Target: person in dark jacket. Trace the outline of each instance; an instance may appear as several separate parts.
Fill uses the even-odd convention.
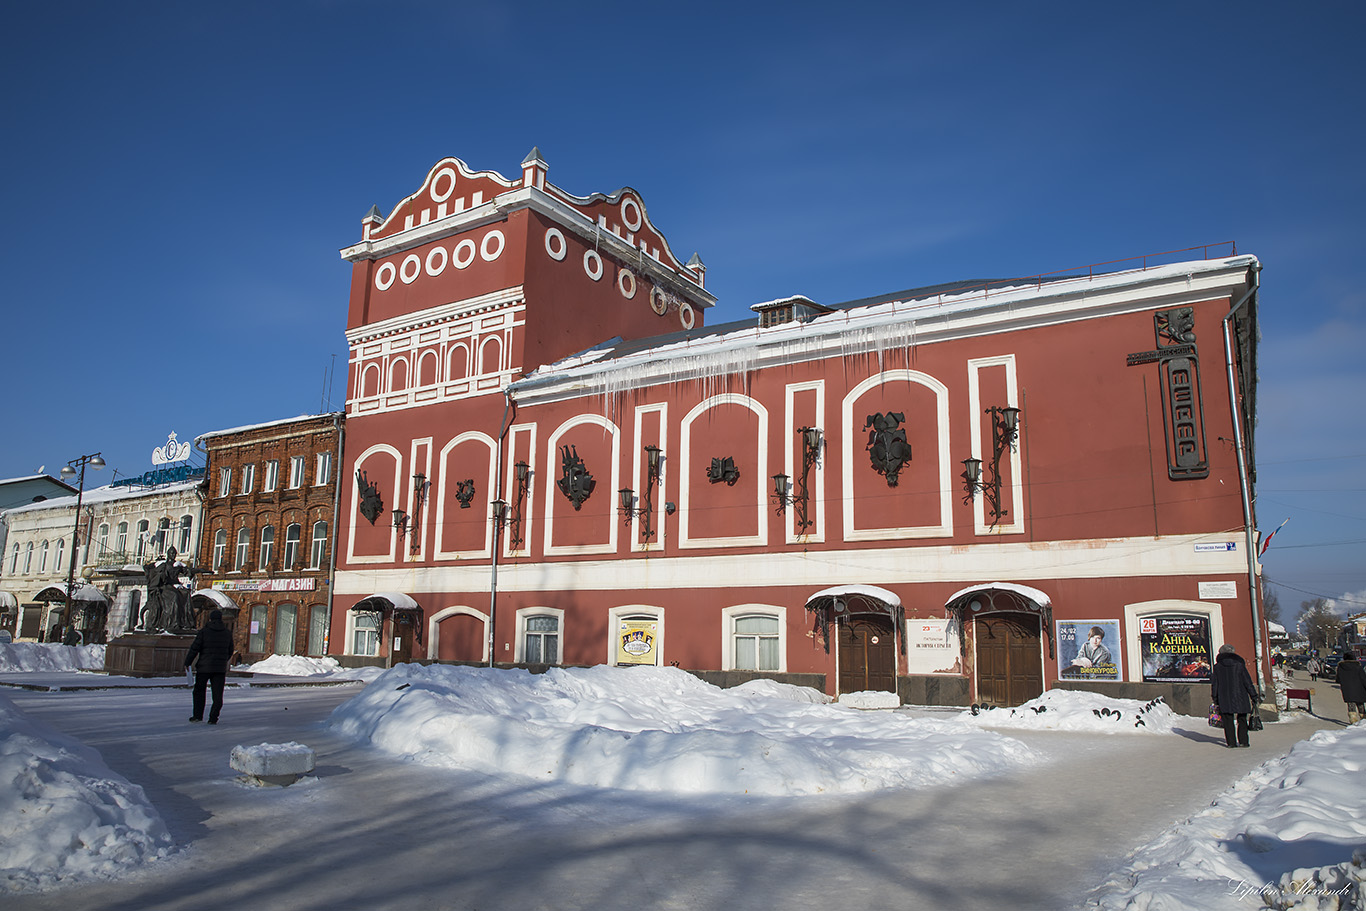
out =
[[[1259,700],[1259,696],[1242,657],[1236,654],[1233,646],[1226,644],[1220,647],[1212,674],[1212,700],[1218,708],[1225,735],[1227,748],[1249,747],[1248,726],[1248,716],[1252,710],[1253,700]]]
[[[234,651],[232,634],[223,621],[222,611],[214,609],[210,614],[207,623],[198,632],[186,655],[185,664],[187,671],[194,663],[195,671],[190,722],[202,721],[206,698],[206,688],[212,687],[212,700],[208,720],[208,724],[217,724],[223,704],[223,694],[229,661]]]
[[[1347,706],[1349,724],[1356,724],[1366,712],[1366,675],[1366,671],[1351,652],[1346,652],[1337,667],[1336,680],[1341,689],[1342,696]]]

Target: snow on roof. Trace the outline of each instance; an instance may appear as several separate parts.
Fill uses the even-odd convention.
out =
[[[1051,603],[1050,596],[1036,589],[1018,584],[1002,582],[991,582],[973,585],[956,592],[944,601],[947,605],[959,598],[972,592],[995,589],[1013,592],[1023,596],[1037,603],[1041,608],[1048,607]]]
[[[376,592],[362,599],[352,606],[352,610],[373,610],[374,608],[365,608],[361,606],[377,599],[387,601],[392,608],[400,610],[411,610],[418,609],[418,604],[413,598],[406,594],[393,592]]]
[[[0,486],[20,483],[38,480],[45,480],[57,485],[74,491],[75,489],[65,482],[46,474],[36,474],[8,479],[0,479]]]
[[[221,591],[209,588],[195,590],[191,595],[191,602],[196,598],[203,597],[220,609],[233,610],[237,610],[238,606],[228,595]]]
[[[250,425],[209,432],[198,435],[195,439],[196,443],[209,439],[293,423],[324,418],[341,416],[344,412],[327,412],[329,413],[308,414]]]
[[[896,594],[888,590],[870,585],[854,584],[836,586],[822,590],[810,596],[807,600],[807,604],[823,597],[837,597],[847,595],[861,595],[886,602],[893,607],[900,607],[902,602]]]
[[[79,495],[83,506],[159,495],[180,493],[195,490],[202,482],[199,478],[155,487],[146,487],[127,485],[114,486],[110,485],[88,489]],[[75,508],[78,496],[74,495],[50,498],[36,503],[24,504],[6,509],[3,514],[8,515],[24,512],[49,509]]]
[[[611,345],[545,365],[510,385],[513,393],[531,394],[557,386],[572,394],[606,394],[649,385],[680,382],[732,374],[746,374],[771,363],[787,363],[838,354],[849,355],[913,346],[944,326],[952,318],[978,322],[1001,310],[1016,315],[1020,304],[1075,297],[1088,301],[1103,293],[1117,293],[1155,283],[1246,268],[1257,260],[1250,255],[1222,259],[1184,262],[1128,271],[1052,279],[1021,279],[1019,284],[966,289],[960,284],[910,300],[878,300],[868,305],[840,308],[807,321],[760,329],[756,319]]]

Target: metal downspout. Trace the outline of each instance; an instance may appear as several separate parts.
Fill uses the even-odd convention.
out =
[[[328,580],[327,609],[329,641],[324,645],[324,654],[331,652],[330,634],[334,616],[334,596],[337,558],[337,543],[339,539],[340,489],[344,466],[342,462],[344,438],[344,411],[335,413],[334,426],[337,432],[336,454],[333,468],[334,480],[334,500],[331,531],[331,541]],[[341,652],[345,653],[345,642]]]
[[[490,515],[493,525],[491,564],[490,603],[487,640],[488,656],[488,667],[493,668],[496,659],[495,644],[497,581],[497,575],[502,519],[495,504]],[[503,444],[507,429],[508,417],[512,400],[510,387],[504,387],[505,410],[497,443],[495,457],[495,491],[494,504],[502,500],[503,460]]]
[[[1250,268],[1251,287],[1223,318],[1223,331],[1231,415],[1243,508],[1248,568],[1248,580],[1255,653],[1264,696],[1272,692],[1272,682],[1264,662],[1256,568],[1255,535],[1249,482],[1237,390],[1230,321],[1249,299],[1255,296],[1259,288],[1259,274],[1262,266],[1258,262]]]

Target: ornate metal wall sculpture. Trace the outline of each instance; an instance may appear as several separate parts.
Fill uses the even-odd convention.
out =
[[[1159,367],[1169,478],[1173,480],[1200,479],[1208,476],[1209,470],[1203,423],[1203,412],[1193,308],[1175,308],[1153,314],[1157,349],[1128,354],[1127,365],[1134,366],[1157,363]]]
[[[466,509],[471,508],[472,501],[476,492],[474,479],[466,479],[461,481],[457,482],[455,495],[462,509]]]
[[[529,488],[530,465],[524,461],[517,461],[514,466],[516,482],[509,528],[511,550],[519,550],[524,542],[522,531],[522,506]]]
[[[421,536],[419,532],[422,513],[430,486],[430,482],[423,473],[418,473],[413,476],[414,486],[411,520],[411,527],[412,533],[409,539],[410,554],[417,554],[421,547]]]
[[[565,497],[569,499],[576,511],[580,510],[583,502],[587,500],[595,487],[596,482],[577,453],[576,447],[561,446],[562,476],[556,483]]]
[[[863,430],[871,429],[867,446],[873,469],[884,476],[889,487],[897,487],[899,479],[899,473],[903,466],[912,459],[912,449],[907,441],[905,430],[900,426],[905,420],[904,413],[877,413],[867,417]]]
[[[1008,508],[1002,502],[1002,482],[1000,470],[1000,462],[1006,451],[1014,451],[1018,437],[1020,408],[992,406],[983,412],[992,416],[992,457],[989,465],[990,477],[982,481],[982,461],[973,457],[963,460],[965,469],[962,475],[965,493],[963,503],[970,503],[979,491],[984,494],[990,526],[994,528],[1008,513]]]
[[[369,481],[368,477],[364,471],[357,470],[356,475],[359,503],[358,511],[373,525],[383,510],[383,500],[377,485]]]
[[[711,464],[706,473],[709,482],[714,484],[723,482],[733,487],[740,477],[740,473],[734,462],[734,458],[729,456],[722,458],[712,458]]]

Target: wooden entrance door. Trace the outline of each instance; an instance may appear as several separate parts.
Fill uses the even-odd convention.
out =
[[[405,614],[403,615],[394,615],[392,623],[393,639],[391,655],[391,666],[410,662],[412,658],[414,634],[413,619]]]
[[[975,618],[974,627],[975,636],[978,698],[980,702],[1003,706],[1017,706],[1042,694],[1043,684],[1040,622],[1037,616],[1027,614],[1004,614]]]
[[[890,618],[876,617],[857,617],[843,620],[838,625],[838,692],[843,693],[866,691],[896,692],[896,657],[893,628]]]

